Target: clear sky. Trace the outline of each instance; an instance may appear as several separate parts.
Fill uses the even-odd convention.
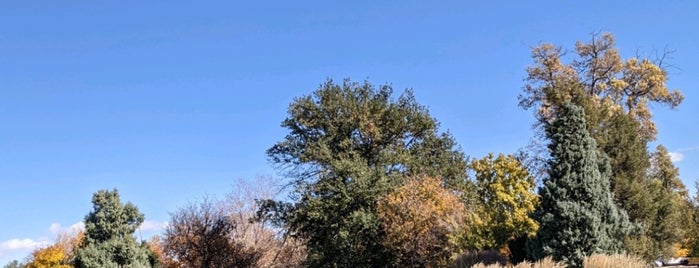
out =
[[[655,119],[660,132],[658,141],[676,154],[683,181],[691,188],[699,177],[699,140],[695,139],[699,124],[699,80],[699,42],[697,32],[698,1],[508,1],[348,1],[343,5],[328,1],[173,1],[4,1],[0,6],[0,265],[25,256],[33,246],[54,239],[55,233],[81,221],[91,208],[91,194],[100,189],[118,188],[123,200],[135,203],[150,222],[141,233],[144,237],[159,232],[158,227],[169,219],[168,213],[205,195],[224,196],[236,181],[276,175],[263,152],[286,134],[279,126],[293,97],[309,94],[328,78],[392,84],[397,91],[412,87],[417,98],[454,136],[468,156],[481,157],[489,152],[511,153],[527,145],[531,137],[532,112],[520,109],[516,104],[530,60],[529,49],[541,42],[551,42],[572,50],[575,40],[588,40],[591,32],[609,31],[615,34],[622,57],[673,49],[670,87],[682,89],[687,99],[677,110],[655,107]]]

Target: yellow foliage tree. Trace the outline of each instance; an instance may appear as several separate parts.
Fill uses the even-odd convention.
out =
[[[68,268],[73,267],[71,264],[74,258],[74,251],[84,238],[84,231],[78,231],[74,230],[71,232],[66,232],[58,235],[54,244],[34,250],[28,259],[27,268]]]
[[[495,159],[492,153],[481,159],[472,161],[471,168],[475,173],[478,196],[481,206],[480,220],[472,228],[476,229],[471,231],[479,234],[481,241],[476,247],[500,249],[515,237],[535,234],[539,224],[529,216],[538,203],[538,196],[533,192],[535,185],[534,180],[529,174],[527,170],[514,156],[500,154]]]
[[[27,268],[68,268],[73,267],[64,263],[65,251],[59,244],[55,244],[44,248],[38,249],[33,252],[31,257],[32,261],[28,263]]]
[[[565,54],[561,47],[546,43],[533,48],[532,54],[535,64],[526,68],[528,75],[524,91],[520,98],[520,105],[526,109],[539,105],[537,115],[542,122],[551,122],[556,110],[564,103],[580,97],[588,97],[599,105],[612,106],[606,108],[622,110],[637,120],[643,137],[647,140],[656,140],[657,132],[649,106],[654,103],[663,104],[672,108],[677,107],[685,98],[678,89],[671,90],[666,85],[668,75],[663,63],[664,56],[654,61],[647,58],[632,57],[625,60],[620,57],[613,34],[608,33],[593,34],[591,42],[577,42],[574,49],[578,57],[570,63],[565,63],[561,60]],[[569,85],[580,85],[585,89],[580,93]]]
[[[377,213],[381,221],[381,225],[386,234],[385,240],[381,243],[396,253],[398,262],[394,264],[398,267],[444,267],[453,257],[458,252],[452,236],[459,226],[463,224],[465,210],[458,193],[443,187],[440,179],[431,177],[421,177],[407,180],[404,184],[378,201]]]

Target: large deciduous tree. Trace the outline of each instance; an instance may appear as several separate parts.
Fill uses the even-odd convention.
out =
[[[525,108],[538,107],[537,115],[541,121],[550,122],[562,104],[571,101],[579,94],[589,97],[600,104],[614,107],[634,117],[639,123],[639,130],[648,141],[656,138],[657,130],[652,120],[652,114],[648,106],[653,103],[664,104],[673,108],[678,106],[684,98],[680,90],[670,90],[666,84],[668,77],[662,58],[654,61],[647,58],[631,57],[623,61],[616,47],[614,36],[608,32],[600,35],[594,33],[589,43],[577,42],[575,46],[576,58],[570,63],[563,63],[563,48],[550,44],[543,44],[534,48],[531,54],[536,64],[527,68],[527,83],[524,88],[524,93],[520,95],[520,105]],[[572,83],[578,83],[583,86],[583,91],[569,90],[574,88],[566,87]]]
[[[541,258],[550,254],[556,260],[565,261],[570,267],[582,267],[583,257],[598,253],[613,253],[623,250],[622,242],[630,227],[626,213],[618,208],[614,202],[610,188],[610,170],[609,161],[605,155],[598,150],[595,141],[589,134],[586,128],[583,109],[577,106],[569,103],[562,106],[554,121],[546,127],[547,136],[551,141],[549,148],[552,153],[549,177],[540,189],[541,205],[535,214],[540,224],[536,239],[530,241],[530,252],[533,258]]]
[[[92,199],[93,209],[85,218],[85,235],[80,246],[75,253],[75,266],[81,268],[112,267],[151,267],[152,264],[149,259],[149,251],[146,245],[137,242],[133,234],[144,220],[144,215],[138,211],[137,207],[130,203],[122,204],[117,189],[112,191],[101,190],[94,194]]]
[[[395,98],[391,86],[384,85],[377,88],[369,83],[357,83],[346,80],[340,84],[328,81],[312,94],[295,99],[288,108],[289,115],[281,125],[289,131],[286,137],[266,151],[270,160],[286,177],[291,179],[293,204],[270,200],[264,201],[260,214],[286,226],[290,232],[306,241],[308,249],[307,266],[384,267],[393,262],[394,254],[382,245],[385,234],[376,213],[376,205],[378,198],[403,183],[404,178],[426,175],[439,178],[449,189],[465,191],[471,188],[466,179],[466,162],[450,134],[438,132],[438,122],[428,114],[427,109],[416,102],[410,90]]]

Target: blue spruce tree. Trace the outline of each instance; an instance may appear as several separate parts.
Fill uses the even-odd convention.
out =
[[[549,163],[549,176],[539,190],[541,204],[535,215],[540,224],[540,228],[535,239],[531,240],[528,246],[530,258],[538,259],[551,255],[555,260],[565,262],[571,267],[582,267],[584,257],[597,253],[615,253],[623,250],[622,240],[631,230],[627,214],[615,205],[610,187],[610,166],[608,157],[598,150],[595,141],[587,131],[583,109],[567,102],[560,110],[557,117],[546,129],[546,135],[551,141],[549,148],[552,157]]]

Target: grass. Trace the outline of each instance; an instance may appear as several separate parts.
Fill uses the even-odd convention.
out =
[[[506,259],[496,251],[481,251],[479,252],[473,252],[464,254],[457,258],[453,267],[458,268],[465,268],[469,267],[476,268],[566,268],[564,264],[556,262],[550,257],[531,263],[525,261],[514,266],[506,263]],[[583,266],[586,268],[643,268],[647,267],[646,262],[637,257],[623,254],[608,255],[596,254],[585,258]]]

